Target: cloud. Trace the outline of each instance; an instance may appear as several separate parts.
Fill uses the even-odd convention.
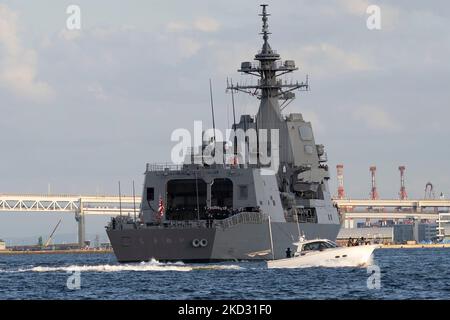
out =
[[[65,40],[69,41],[78,39],[81,35],[81,31],[79,30],[69,30],[65,28],[60,31],[59,36],[60,37]]]
[[[307,45],[295,50],[286,52],[285,56],[293,57],[302,64],[302,68],[315,76],[325,76],[330,75],[334,76],[338,73],[356,72],[367,71],[371,71],[376,69],[375,67],[366,57],[355,52],[348,52],[330,43],[318,43],[320,44]]]
[[[64,10],[60,18],[34,2],[12,9],[19,14],[17,31],[6,33],[7,27],[1,26],[0,61],[6,59],[5,38],[20,34],[21,45],[35,50],[39,68],[35,78],[50,83],[58,95],[46,105],[53,112],[43,112],[24,99],[17,100],[0,82],[1,109],[10,106],[8,116],[0,121],[0,138],[5,148],[11,150],[1,159],[5,164],[0,186],[19,191],[25,186],[31,192],[49,177],[55,177],[55,183],[68,191],[95,190],[96,184],[115,185],[117,171],[124,176],[141,172],[141,165],[147,161],[165,161],[170,158],[170,134],[173,127],[191,127],[193,120],[202,120],[210,123],[208,79],[212,77],[218,127],[224,127],[232,121],[230,95],[225,95],[226,76],[245,85],[257,79],[237,73],[241,61],[251,61],[261,45],[259,8],[253,4],[233,1],[225,6],[211,2],[206,13],[204,1],[171,10],[145,10],[139,6],[122,7],[109,6],[107,0],[85,3],[89,12],[103,12],[79,33],[60,31],[64,26]],[[270,7],[270,45],[280,53],[282,58],[295,60],[301,71],[282,78],[303,81],[305,72],[310,75],[311,92],[297,94],[297,99],[284,111],[303,113],[305,120],[311,121],[317,141],[324,143],[329,152],[330,160],[344,162],[349,171],[354,170],[348,192],[353,196],[368,196],[357,187],[365,184],[365,175],[360,179],[355,172],[361,168],[366,172],[367,159],[381,167],[394,160],[407,159],[418,168],[427,160],[416,149],[429,147],[440,150],[441,157],[436,157],[426,171],[417,169],[417,181],[436,180],[450,155],[449,148],[439,148],[447,143],[449,129],[444,120],[450,117],[450,93],[446,86],[450,81],[450,35],[441,30],[447,30],[450,22],[444,14],[450,9],[448,2],[441,1],[432,7],[419,0],[395,3],[400,13],[395,29],[387,31],[386,1],[381,1],[382,31],[369,31],[366,27],[367,9],[352,0],[347,10],[336,2],[317,1],[306,7],[299,0]],[[255,114],[259,102],[253,97],[241,93],[235,95],[237,118],[243,113]],[[38,164],[39,170],[30,170],[23,174],[29,180],[17,179],[14,171],[25,169],[30,161]],[[206,23],[197,22],[204,16],[211,16],[220,23],[216,32]],[[384,192],[394,195],[398,191],[394,180],[387,177]],[[120,27],[125,23],[136,24],[136,30],[127,30]],[[21,33],[24,24],[35,27],[34,32]],[[449,191],[450,183],[443,181],[439,187]],[[83,125],[83,131],[77,126],[67,126],[68,121]],[[87,165],[86,154],[94,154]],[[68,179],[76,181],[69,186],[65,183]],[[11,51],[18,52],[9,40]],[[100,10],[106,5],[109,9],[105,12]],[[140,146],[152,146],[152,150]]]
[[[203,33],[207,33],[214,32],[218,31],[220,25],[215,19],[208,17],[200,17],[189,23],[181,21],[171,21],[166,24],[166,31],[170,33],[177,33],[177,35],[169,37],[177,46],[177,51],[181,58],[189,58],[198,53],[201,48],[203,47],[203,43],[199,41],[198,33],[195,35],[198,37],[193,37],[194,33],[193,31],[199,31]]]
[[[214,32],[218,31],[220,27],[220,23],[216,20],[210,17],[200,17],[189,23],[188,22],[178,21],[170,21],[166,26],[167,31],[172,32],[181,32],[192,31],[190,30],[205,32],[205,33]]]
[[[105,92],[102,86],[98,83],[92,83],[87,86],[87,91],[93,95],[96,99],[101,100],[108,100],[109,98],[109,97]]]
[[[229,41],[225,42],[214,42],[210,43],[211,50],[214,61],[214,66],[219,74],[227,77],[231,75],[238,76],[235,72],[240,66],[241,60],[251,58],[255,54],[257,50],[257,46],[248,43],[236,42],[232,42]]]
[[[397,132],[402,130],[402,127],[400,123],[392,118],[387,112],[379,108],[370,106],[362,106],[353,111],[352,114],[354,120],[361,121],[367,126],[372,129],[379,131]]]
[[[337,3],[347,12],[353,15],[365,15],[367,7],[370,5],[369,1],[365,0],[341,0]]]
[[[172,21],[167,24],[166,29],[170,32],[182,32],[190,29],[189,25],[183,22],[179,21]]]
[[[187,58],[191,56],[196,54],[200,49],[202,46],[199,42],[191,38],[186,37],[182,37],[178,39],[179,52],[182,57]]]
[[[37,80],[37,59],[35,51],[22,47],[18,34],[17,25],[18,15],[4,5],[0,5],[0,86],[5,88],[22,97],[33,99],[41,100],[49,98],[54,91],[47,83]]]
[[[198,30],[204,32],[215,32],[219,30],[220,25],[215,19],[208,17],[203,17],[196,19],[194,22],[194,27]]]

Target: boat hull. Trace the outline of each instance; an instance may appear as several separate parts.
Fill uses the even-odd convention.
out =
[[[249,253],[270,249],[270,237],[268,223],[243,223],[227,228],[149,228],[114,230],[106,230],[118,262],[139,262],[154,259],[161,261],[182,261],[199,262],[233,260],[265,260],[272,259],[272,254],[261,256],[251,256]],[[288,247],[292,250],[297,249],[291,244],[298,239],[298,229],[296,223],[276,222],[271,223],[274,248],[274,259],[284,258]],[[322,237],[334,240],[339,232],[340,224],[323,224],[303,223],[301,229],[307,237],[312,239]],[[204,246],[198,244],[203,241]]]
[[[269,261],[267,263],[268,268],[287,268],[316,267],[363,267],[371,264],[373,250],[379,248],[379,245],[364,245],[360,246],[336,248],[319,251],[305,252],[299,256],[277,260]]]

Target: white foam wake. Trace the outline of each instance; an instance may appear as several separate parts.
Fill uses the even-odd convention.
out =
[[[152,261],[133,264],[118,264],[110,265],[112,264],[92,265],[75,265],[51,267],[37,266],[30,269],[23,269],[18,271],[47,272],[72,272],[76,271],[83,272],[111,272],[134,271],[138,272],[153,271],[178,271],[183,272],[197,270],[238,270],[243,268],[236,265],[186,265],[181,262],[171,263],[161,263],[153,259]]]

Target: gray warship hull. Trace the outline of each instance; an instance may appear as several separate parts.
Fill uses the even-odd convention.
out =
[[[109,230],[108,235],[117,258],[119,262],[140,262],[154,259],[161,261],[205,262],[231,260],[263,260],[272,259],[272,254],[255,255],[251,253],[267,251],[271,246],[268,222],[258,224],[246,223],[236,225],[226,229],[218,228],[185,228],[175,229],[153,228],[121,230]],[[275,259],[285,258],[287,247],[294,251],[293,243],[298,239],[298,228],[296,223],[271,222],[271,225]],[[338,224],[325,224],[303,223],[299,226],[308,239],[323,237],[329,239],[335,240],[340,228]],[[200,240],[206,239],[207,246],[194,247],[192,242],[196,239]]]

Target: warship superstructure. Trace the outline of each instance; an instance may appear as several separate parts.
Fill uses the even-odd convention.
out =
[[[253,62],[242,62],[239,72],[255,76],[258,80],[252,85],[230,84],[226,88],[232,92],[247,92],[261,101],[257,115],[241,115],[239,122],[235,122],[232,128],[234,134],[231,161],[224,156],[222,162],[206,163],[205,152],[210,149],[223,151],[224,144],[213,139],[187,155],[185,163],[167,165],[147,164],[139,216],[137,220],[123,215],[113,218],[107,227],[107,234],[119,262],[147,261],[153,258],[162,261],[200,261],[241,260],[284,258],[286,249],[299,238],[300,233],[308,239],[321,238],[335,240],[340,227],[338,208],[333,205],[328,185],[329,174],[324,146],[316,143],[310,122],[305,121],[300,113],[283,114],[282,109],[294,99],[296,90],[304,91],[308,90],[308,81],[286,83],[281,76],[298,70],[293,60],[282,61],[279,54],[269,46],[269,35],[267,5],[262,5],[262,48],[255,56]],[[237,131],[244,133],[244,141],[238,144]],[[256,133],[256,145],[249,137],[252,130]],[[260,132],[277,133],[265,139]],[[261,158],[271,158],[270,163],[262,163]]]

